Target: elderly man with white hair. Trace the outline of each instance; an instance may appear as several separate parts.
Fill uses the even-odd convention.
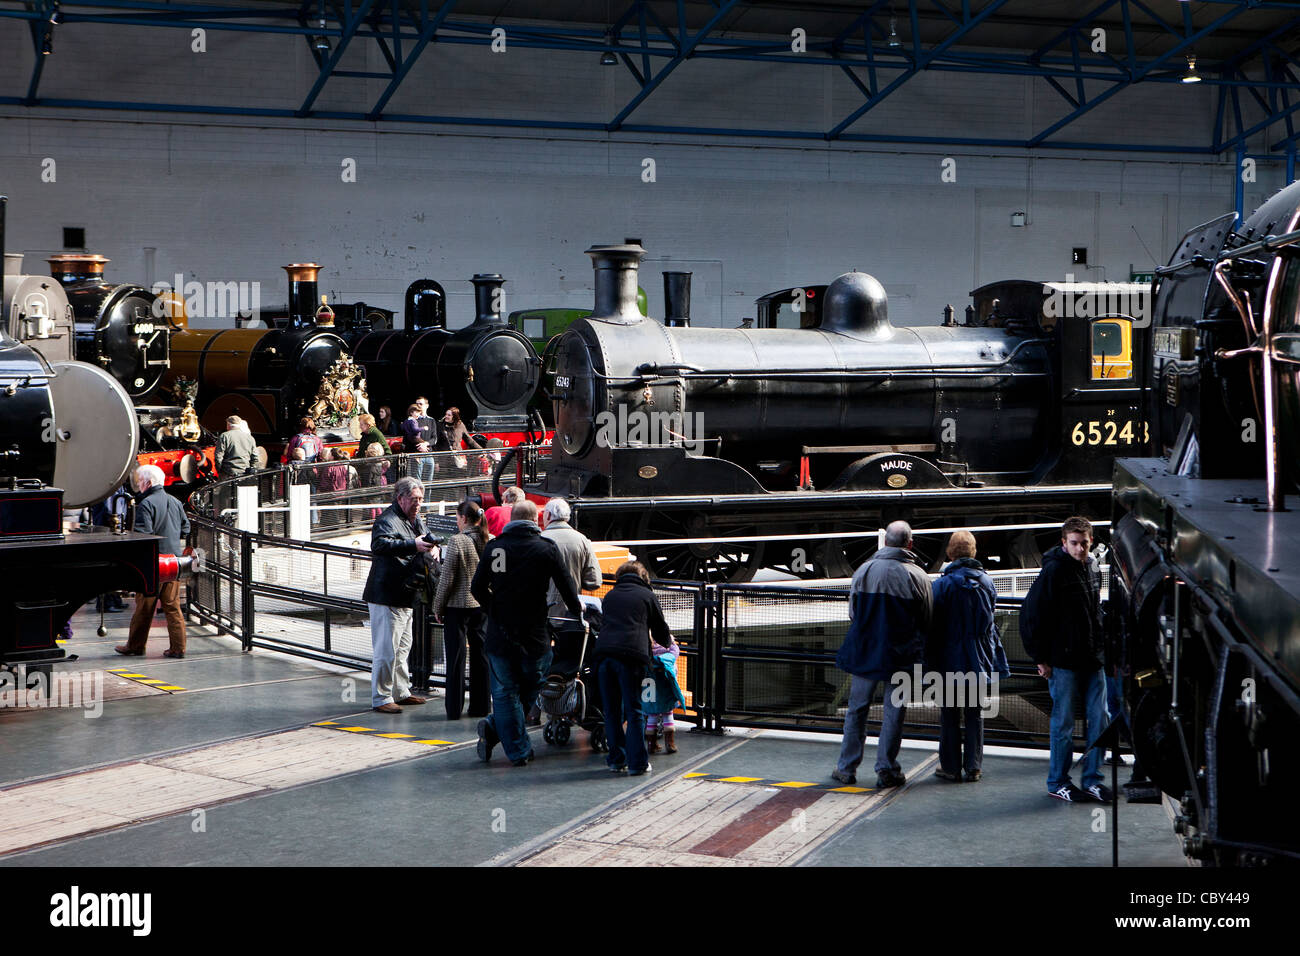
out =
[[[591,590],[600,586],[602,579],[600,566],[591,541],[570,525],[571,509],[569,503],[560,498],[551,498],[544,507],[545,529],[540,536],[553,541],[559,549],[561,560],[580,590]],[[554,618],[572,618],[568,610],[557,586],[552,581],[548,595],[548,616]]]
[[[165,492],[165,477],[161,469],[154,465],[142,465],[136,471],[135,484],[139,493],[133,530],[140,533],[156,535],[162,538],[158,548],[162,554],[182,554],[190,529],[190,523],[180,502]],[[143,656],[157,605],[161,602],[165,615],[170,645],[169,649],[163,652],[163,657],[184,658],[186,646],[186,629],[179,602],[179,581],[172,581],[159,585],[157,596],[136,595],[136,606],[129,627],[127,644],[114,646],[117,653],[130,656]]]

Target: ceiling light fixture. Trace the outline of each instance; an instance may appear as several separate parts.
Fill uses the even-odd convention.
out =
[[[604,50],[599,61],[602,66],[616,66],[618,63],[618,57],[610,50]],[[608,45],[613,45],[613,38],[612,31],[606,31],[605,36],[605,43]]]
[[[890,17],[890,32],[886,42],[889,48],[896,49],[902,46],[901,40],[896,29],[896,18]]]
[[[1196,70],[1196,58],[1194,54],[1187,54],[1188,69],[1181,79],[1184,84],[1199,83],[1202,79]]]

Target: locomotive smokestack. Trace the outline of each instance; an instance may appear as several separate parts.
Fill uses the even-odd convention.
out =
[[[103,282],[104,266],[111,260],[101,255],[93,254],[61,254],[48,257],[48,262],[52,276],[65,285],[86,281]]]
[[[664,325],[670,327],[690,327],[691,272],[663,272],[665,303]]]
[[[620,245],[594,246],[585,251],[592,259],[595,276],[594,310],[591,319],[629,325],[644,321],[637,305],[638,267],[647,252],[636,242]]]
[[[293,327],[301,327],[314,324],[318,299],[318,277],[320,266],[315,263],[295,263],[283,267],[289,277],[289,292],[288,307],[290,323]]]
[[[446,328],[446,300],[444,288],[436,281],[429,279],[422,279],[409,284],[405,294],[404,321],[405,332],[435,328]]]
[[[503,287],[506,281],[500,274],[477,274],[469,280],[475,287],[476,314],[474,324],[478,325],[483,324],[500,325],[504,324],[501,314],[501,307],[503,299]]]

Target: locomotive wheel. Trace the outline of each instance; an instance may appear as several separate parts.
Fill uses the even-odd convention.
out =
[[[716,583],[744,583],[750,581],[763,566],[765,543],[752,541],[679,544],[671,543],[672,538],[725,537],[715,529],[709,527],[705,516],[697,512],[651,512],[642,517],[634,534],[627,536],[639,539],[667,538],[664,545],[638,545],[631,548],[649,571],[651,579]],[[734,535],[762,535],[762,530],[754,525],[737,525],[726,530]]]
[[[1165,793],[1178,798],[1191,788],[1176,726],[1170,715],[1171,693],[1168,684],[1152,688],[1141,695],[1132,711],[1132,729],[1135,754],[1137,761],[1152,781]],[[1184,685],[1183,700],[1193,700],[1189,689]],[[1184,721],[1185,731],[1190,722]]]

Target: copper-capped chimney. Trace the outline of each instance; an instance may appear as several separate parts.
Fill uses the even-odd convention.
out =
[[[315,263],[294,263],[283,267],[289,278],[289,291],[288,308],[290,325],[294,327],[303,327],[316,324],[316,319],[318,296],[318,275],[321,267]]]
[[[647,253],[639,243],[625,243],[620,245],[594,246],[585,251],[592,259],[595,276],[594,309],[590,318],[619,324],[632,325],[643,321],[637,302],[639,264]]]
[[[437,281],[429,279],[420,279],[410,284],[405,291],[404,320],[404,330],[408,332],[436,328],[446,328],[446,298],[444,289]]]
[[[690,327],[691,272],[668,271],[663,273],[665,304],[664,325],[670,327]]]
[[[503,301],[503,287],[507,280],[499,274],[476,274],[469,280],[474,285],[476,310],[474,325],[488,324],[493,325],[504,325],[505,321],[501,314],[501,305]]]
[[[65,285],[83,282],[103,282],[104,266],[112,260],[97,254],[60,254],[48,257],[48,262],[52,276]]]

